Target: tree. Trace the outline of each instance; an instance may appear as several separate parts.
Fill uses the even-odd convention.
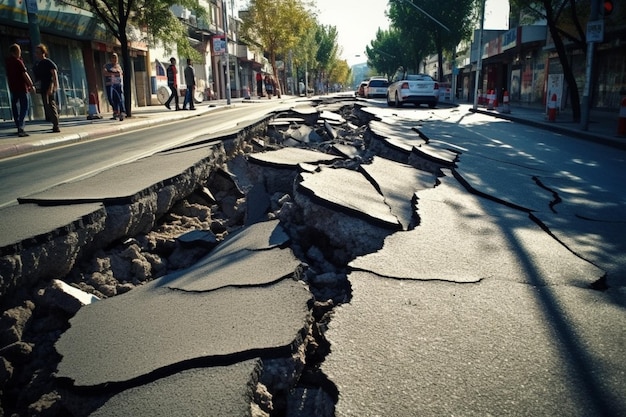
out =
[[[322,84],[329,81],[329,77],[328,76],[331,69],[335,64],[338,59],[338,52],[339,50],[337,42],[338,33],[335,26],[319,25],[318,23],[315,35],[315,41],[318,46],[316,56],[316,61],[317,65],[316,69],[318,82]]]
[[[378,29],[375,39],[371,41],[369,46],[366,46],[366,55],[368,59],[367,63],[369,67],[374,68],[376,73],[385,75],[389,78],[394,74],[399,67],[415,70],[415,72],[419,72],[419,63],[423,60],[425,52],[417,48],[408,48],[401,31],[394,27],[390,27],[388,31]]]
[[[581,111],[580,94],[575,75],[567,53],[565,42],[571,43],[586,53],[586,36],[581,22],[581,18],[587,19],[591,8],[590,1],[560,0],[544,0],[540,1],[524,0],[511,0],[511,6],[521,12],[527,12],[535,19],[545,19],[547,25],[561,64],[564,78],[569,88],[572,110],[573,121],[577,123],[581,121]]]
[[[274,79],[279,80],[276,63],[277,56],[286,54],[298,44],[298,40],[305,34],[312,21],[309,14],[301,0],[250,0],[248,11],[244,17],[241,30],[243,38],[254,44],[258,44],[262,47],[269,57],[274,73]]]
[[[198,53],[190,45],[187,36],[187,28],[171,13],[170,6],[179,5],[193,10],[198,17],[206,17],[206,11],[200,7],[198,0],[61,0],[62,3],[82,8],[90,11],[104,24],[108,31],[120,43],[123,70],[125,74],[131,74],[130,41],[140,39],[132,39],[129,34],[133,28],[144,28],[146,32],[153,41],[159,41],[166,45],[176,44],[180,53],[195,58]],[[130,76],[124,76],[125,105],[127,116],[131,117],[131,91],[132,81]]]
[[[329,70],[328,75],[328,79],[329,83],[334,84],[338,84],[344,87],[350,81],[351,77],[351,70],[348,65],[347,61],[342,59],[337,59],[334,63]]]
[[[420,0],[419,5],[420,10],[408,0],[390,0],[389,17],[393,25],[400,31],[401,35],[406,41],[407,48],[411,48],[423,52],[423,57],[434,52],[438,55],[438,79],[443,80],[443,61],[444,51],[454,52],[455,48],[461,41],[469,39],[476,22],[476,9],[477,0],[458,0],[447,2],[443,6],[441,0]]]
[[[298,76],[298,79],[306,80],[305,72],[308,72],[309,68],[313,68],[317,66],[315,57],[317,56],[318,45],[315,40],[315,35],[317,31],[317,23],[314,21],[312,16],[310,16],[311,22],[304,34],[299,40],[297,44],[294,48],[294,52],[293,56],[294,64],[299,70],[296,70],[298,74],[302,73],[302,77]],[[305,86],[308,90],[309,85]]]

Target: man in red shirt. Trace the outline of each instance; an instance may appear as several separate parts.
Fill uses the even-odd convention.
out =
[[[173,56],[170,60],[170,66],[166,69],[166,73],[168,82],[168,86],[171,90],[171,94],[165,104],[165,108],[171,109],[170,104],[173,98],[176,106],[176,110],[182,110],[179,106],[179,101],[177,85],[178,72],[176,66],[176,60]]]
[[[21,47],[17,44],[12,44],[9,48],[9,55],[6,60],[6,70],[9,87],[11,94],[11,104],[13,117],[18,131],[18,136],[23,137],[30,135],[24,131],[26,115],[29,109],[29,92],[34,86],[33,82],[27,71],[24,63],[21,57]]]

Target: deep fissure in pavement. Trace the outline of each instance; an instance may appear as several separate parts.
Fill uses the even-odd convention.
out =
[[[247,197],[229,174],[219,170],[210,174],[206,184],[176,204],[149,233],[137,235],[95,252],[91,258],[81,260],[63,280],[84,291],[100,298],[108,298],[131,291],[136,287],[193,264],[219,245],[233,231],[242,227],[252,209],[246,211]],[[291,250],[306,264],[302,276],[293,278],[307,282],[315,300],[311,308],[313,322],[299,353],[294,351],[294,357],[275,358],[262,356],[262,366],[254,396],[258,409],[274,417],[290,414],[293,410],[305,408],[305,402],[315,397],[317,415],[334,415],[334,405],[338,397],[337,388],[318,368],[331,347],[323,335],[334,307],[351,299],[345,263],[356,255],[331,242],[327,234],[306,225],[299,216],[289,191],[280,193],[275,191],[271,199],[271,212],[283,211],[282,215],[290,224],[287,228],[291,241]],[[121,390],[128,387],[124,384],[77,389],[54,376],[60,358],[53,345],[67,329],[69,320],[80,307],[74,306],[65,310],[59,308],[60,303],[50,300],[59,295],[58,282],[39,282],[34,288],[19,288],[11,300],[3,300],[4,313],[1,320],[2,392],[2,409],[9,413],[49,416],[72,415],[88,415]],[[352,116],[352,104],[339,106],[343,115],[356,124],[344,129],[342,143],[356,142],[358,147],[363,148],[363,122]],[[329,125],[314,126],[308,133],[319,135],[306,146],[328,152],[331,146]],[[278,147],[290,142],[279,128],[273,127],[262,140]],[[297,361],[302,361],[294,379],[284,379]],[[270,187],[276,187],[278,183],[292,187],[294,183],[275,176]],[[158,372],[147,379],[159,379],[163,372]],[[175,363],[169,373],[174,373],[178,367]],[[203,359],[193,365],[202,367]]]

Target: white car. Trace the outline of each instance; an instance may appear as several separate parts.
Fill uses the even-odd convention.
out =
[[[423,104],[427,104],[430,108],[434,108],[437,104],[439,99],[439,84],[431,76],[424,74],[406,74],[405,72],[399,71],[392,80],[387,90],[386,98],[388,106],[400,107],[405,103],[411,103],[417,106]]]
[[[371,78],[367,83],[365,87],[365,97],[368,98],[381,97],[381,98],[385,97],[387,90],[388,84],[388,80],[385,78]]]

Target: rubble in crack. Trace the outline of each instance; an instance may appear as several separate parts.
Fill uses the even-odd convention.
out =
[[[210,168],[195,169],[205,178],[197,182],[172,180],[187,191],[182,195],[166,182],[146,194],[108,206],[107,215],[118,213],[117,219],[133,216],[146,217],[142,224],[116,223],[117,237],[99,245],[89,257],[79,258],[60,279],[101,299],[76,310],[52,301],[58,288],[43,280],[30,290],[23,289],[2,316],[2,407],[19,412],[27,410],[33,415],[128,415],[128,402],[136,403],[136,415],[165,415],[159,401],[165,390],[187,407],[191,396],[201,397],[200,380],[249,381],[234,391],[226,385],[201,405],[206,415],[224,415],[223,403],[236,404],[232,415],[333,415],[337,394],[334,385],[317,368],[329,349],[323,333],[333,307],[350,300],[351,292],[347,278],[348,264],[356,258],[379,250],[388,235],[419,225],[416,191],[436,187],[442,168],[453,165],[456,155],[432,149],[416,132],[410,138],[426,157],[416,157],[410,146],[395,146],[383,131],[393,125],[373,121],[347,101],[285,111],[269,122],[264,136],[258,135],[240,148],[259,152],[239,151],[229,157],[214,153]],[[74,198],[71,184],[51,197],[44,192],[39,198],[63,199]],[[187,412],[169,403],[167,412]],[[397,179],[409,176],[411,180],[398,184]]]

